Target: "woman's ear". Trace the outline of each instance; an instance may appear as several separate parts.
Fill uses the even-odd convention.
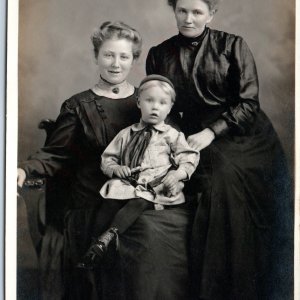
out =
[[[210,16],[206,22],[206,24],[210,23],[213,19],[216,12],[216,10],[214,9],[210,11]]]
[[[132,63],[132,65],[135,65],[138,59],[137,58],[133,58]]]
[[[137,102],[137,106],[140,110],[140,102],[138,98]]]

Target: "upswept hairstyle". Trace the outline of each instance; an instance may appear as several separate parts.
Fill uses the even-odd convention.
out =
[[[218,9],[219,5],[221,1],[222,0],[198,0],[201,1],[207,4],[209,8],[210,12],[216,12]],[[168,0],[168,5],[169,5],[175,10],[176,5],[177,1],[178,0]]]
[[[97,28],[91,36],[91,40],[93,44],[94,48],[94,54],[97,59],[99,52],[99,50],[104,41],[115,38],[120,39],[127,39],[133,43],[133,58],[138,59],[141,53],[142,43],[142,39],[138,31],[126,24],[122,22],[112,22],[108,21],[103,23],[99,28]]]

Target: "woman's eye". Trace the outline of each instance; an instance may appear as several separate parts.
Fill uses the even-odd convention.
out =
[[[107,57],[111,57],[113,55],[109,53],[105,53],[104,56]]]
[[[180,8],[176,11],[181,14],[185,13],[185,10]]]
[[[202,12],[200,11],[195,11],[194,14],[197,15],[202,15]]]
[[[124,60],[128,60],[129,58],[129,56],[121,56],[121,59]]]

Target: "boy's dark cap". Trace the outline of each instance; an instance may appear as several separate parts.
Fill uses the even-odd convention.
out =
[[[156,74],[152,74],[147,76],[141,81],[141,82],[139,86],[139,88],[144,84],[149,81],[151,81],[155,80],[165,82],[169,84],[173,89],[175,89],[173,84],[168,78],[161,75]]]

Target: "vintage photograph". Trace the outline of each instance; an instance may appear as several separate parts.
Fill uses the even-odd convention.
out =
[[[151,0],[85,0],[18,0],[18,71],[16,84],[18,101],[16,237],[16,299],[61,300],[65,299],[124,300],[294,300],[294,223],[295,151],[295,3],[276,0]]]

